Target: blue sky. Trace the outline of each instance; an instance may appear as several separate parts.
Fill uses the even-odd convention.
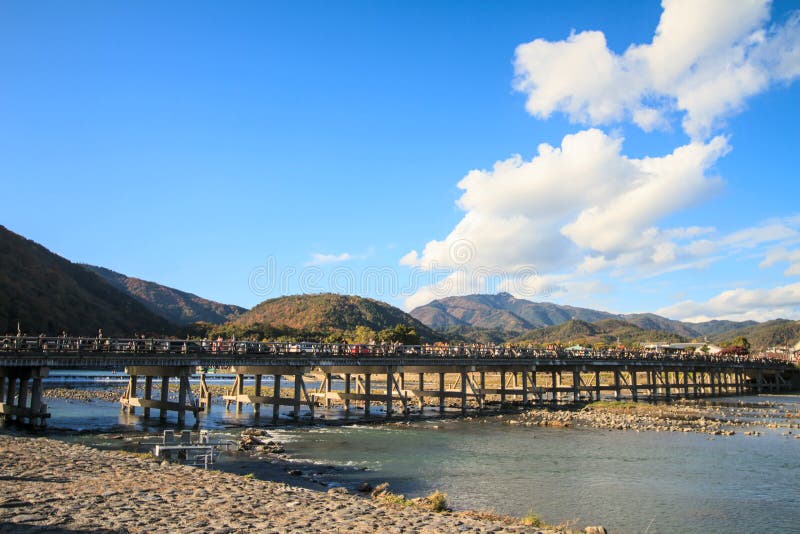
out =
[[[504,289],[522,297],[629,312],[654,310],[679,319],[800,317],[797,186],[800,52],[796,2],[740,3],[622,2],[259,2],[219,3],[93,2],[67,3],[9,2],[0,3],[0,178],[6,197],[0,223],[72,260],[95,264],[245,307],[279,294],[331,289],[377,297],[408,308],[437,296]],[[708,28],[692,34],[693,24]]]

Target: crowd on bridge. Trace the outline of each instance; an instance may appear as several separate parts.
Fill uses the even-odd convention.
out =
[[[526,345],[482,343],[452,344],[443,343],[412,345],[396,343],[375,343],[363,344],[337,343],[245,341],[234,338],[226,339],[162,339],[139,336],[132,338],[105,338],[101,330],[96,337],[71,337],[64,333],[58,337],[14,335],[2,337],[0,349],[6,353],[82,354],[86,353],[145,354],[225,355],[252,356],[265,355],[299,357],[307,356],[358,357],[421,357],[487,359],[513,359],[628,360],[687,361],[710,363],[757,363],[763,365],[790,365],[789,361],[762,354],[705,354],[692,351],[681,351],[667,354],[651,350],[616,348],[570,350],[555,346],[545,349]]]

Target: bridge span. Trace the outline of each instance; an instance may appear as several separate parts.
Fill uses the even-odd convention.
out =
[[[233,405],[238,413],[248,404],[260,417],[262,406],[271,406],[271,419],[277,422],[281,406],[291,407],[292,416],[299,419],[302,406],[307,408],[313,420],[315,406],[340,406],[348,413],[358,410],[369,418],[378,404],[386,417],[406,416],[431,404],[443,413],[449,405],[465,413],[469,410],[484,411],[488,406],[523,407],[533,404],[573,403],[606,398],[650,401],[800,390],[800,368],[787,362],[743,357],[700,357],[624,351],[575,354],[518,347],[369,345],[265,343],[242,341],[17,337],[5,338],[0,345],[0,417],[42,427],[50,416],[43,398],[43,381],[52,369],[124,369],[129,377],[127,389],[120,399],[121,409],[132,414],[140,407],[147,418],[155,408],[163,420],[169,411],[177,412],[178,424],[184,424],[186,411],[192,413],[197,424],[199,413],[211,409],[212,395],[205,378],[210,367],[234,374],[233,384],[223,397],[227,410]],[[199,374],[199,386],[193,392],[188,378]],[[272,376],[272,390],[266,389],[263,378]],[[245,389],[245,380],[252,377],[255,387]],[[314,376],[313,389],[306,377]]]

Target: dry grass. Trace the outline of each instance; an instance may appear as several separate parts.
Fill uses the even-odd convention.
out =
[[[437,491],[434,492],[425,497],[410,499],[401,494],[396,494],[388,490],[389,484],[385,482],[374,488],[371,494],[372,498],[385,504],[398,507],[415,507],[429,511],[440,513],[450,511],[447,499],[447,494]]]

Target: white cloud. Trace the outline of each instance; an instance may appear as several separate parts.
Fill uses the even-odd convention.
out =
[[[538,154],[528,161],[518,155],[496,163],[491,170],[472,170],[457,184],[464,192],[456,204],[467,212],[446,238],[427,242],[421,253],[415,250],[403,256],[400,263],[425,270],[454,269],[467,272],[481,268],[510,273],[529,267],[547,273],[570,271],[583,260],[583,271],[592,271],[612,266],[629,266],[670,263],[686,253],[674,242],[708,235],[714,229],[697,227],[661,229],[656,224],[664,217],[707,198],[719,187],[721,181],[707,171],[729,149],[725,137],[716,137],[707,143],[692,142],[662,157],[635,159],[622,155],[622,141],[593,128],[565,136],[559,148],[544,144],[538,146]]]
[[[406,298],[404,302],[404,307],[409,310],[426,304],[433,300],[451,296],[460,296],[485,292],[487,289],[486,278],[464,270],[456,270],[428,285],[420,288],[411,295]]]
[[[722,239],[721,243],[738,249],[747,248],[753,248],[767,243],[781,241],[798,237],[798,230],[788,225],[797,223],[791,218],[781,221],[771,221],[749,228],[734,232]]]
[[[519,155],[496,163],[492,170],[472,170],[457,185],[464,191],[457,204],[467,213],[446,238],[428,242],[421,253],[412,251],[401,259],[402,264],[419,266],[424,269],[489,265],[511,270],[531,265],[545,272],[573,265],[588,251],[609,261],[634,253],[641,257],[636,262],[655,262],[668,260],[671,238],[703,234],[708,229],[692,228],[661,230],[655,225],[660,218],[707,198],[719,185],[719,180],[705,173],[728,149],[727,141],[720,136],[707,143],[693,142],[663,157],[636,159],[621,154],[622,142],[594,128],[564,137],[561,146],[540,145],[537,155],[527,162]]]
[[[739,288],[725,291],[704,302],[697,302],[688,300],[660,309],[656,313],[672,318],[695,322],[715,319],[746,320],[750,319],[759,321],[781,317],[794,319],[800,317],[800,283],[796,283],[777,287],[764,289],[749,289]]]
[[[582,300],[604,293],[609,293],[612,289],[609,285],[597,280],[577,279],[573,274],[545,275],[533,274],[526,276],[510,277],[501,283],[498,290],[507,292],[518,298],[533,300],[557,300],[563,298],[569,298],[571,304],[576,305]]]
[[[769,2],[765,0],[710,0],[702,2],[691,0],[664,0],[662,15],[651,44],[631,45],[621,56],[610,51],[603,32],[587,31],[570,35],[566,40],[554,42],[538,39],[518,46],[515,57],[516,89],[528,95],[526,107],[533,116],[547,118],[554,112],[564,112],[572,121],[595,125],[631,120],[646,131],[667,126],[670,113],[683,113],[683,129],[694,138],[705,138],[724,117],[741,109],[746,99],[765,90],[774,83],[791,81],[800,75],[800,13],[794,12],[785,23],[769,26]]]
[[[307,266],[328,264],[335,263],[340,263],[352,259],[353,257],[350,253],[344,252],[345,253],[335,254],[313,253],[310,260],[306,264]]]
[[[784,275],[789,276],[800,276],[800,250],[788,250],[783,247],[778,247],[767,252],[764,260],[758,265],[763,268],[772,266],[778,263],[788,263],[788,268],[784,271]]]

